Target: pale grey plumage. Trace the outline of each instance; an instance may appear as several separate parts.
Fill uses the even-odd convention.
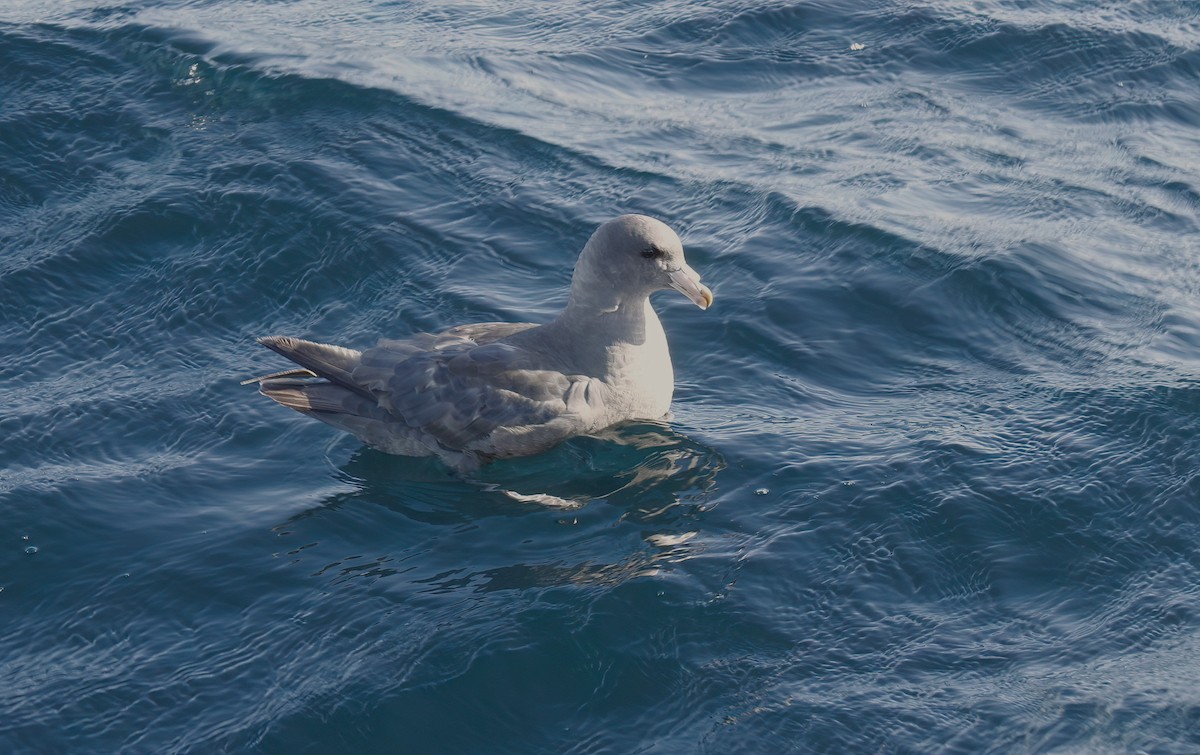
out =
[[[260,392],[279,403],[351,433],[370,446],[398,455],[435,455],[463,471],[488,460],[537,453],[569,437],[594,432],[629,419],[656,419],[667,413],[673,390],[673,376],[665,335],[647,296],[656,289],[675,288],[706,309],[713,297],[685,261],[678,237],[663,223],[640,215],[624,215],[599,227],[585,246],[575,267],[568,305],[556,319],[544,325],[503,323],[465,324],[437,334],[419,334],[403,340],[382,340],[373,348],[359,351],[282,336],[265,337],[258,341],[303,367],[246,381],[260,383]]]

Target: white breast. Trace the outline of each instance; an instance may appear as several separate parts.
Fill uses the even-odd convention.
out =
[[[659,419],[669,411],[674,389],[673,369],[665,333],[657,316],[647,301],[644,342],[636,345],[626,344],[614,348],[611,354],[609,384],[613,398],[613,417],[610,423],[632,419]]]

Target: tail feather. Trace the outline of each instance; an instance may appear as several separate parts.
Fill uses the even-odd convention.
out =
[[[318,377],[315,373],[307,369],[302,368],[300,369],[292,369],[247,379],[240,382],[240,385],[248,385],[282,378],[303,377]]]
[[[313,342],[286,336],[270,336],[257,339],[260,344],[275,351],[300,365],[315,376],[323,378],[363,397],[373,398],[369,391],[353,379],[352,373],[361,361],[362,352],[337,346]],[[295,372],[278,373],[277,377],[291,377]]]
[[[365,399],[360,396],[332,383],[279,379],[262,383],[260,387],[260,393],[282,405],[303,413],[318,412],[338,414],[359,414],[370,409],[363,406]]]

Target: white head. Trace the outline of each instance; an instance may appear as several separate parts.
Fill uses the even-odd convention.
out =
[[[623,302],[643,299],[655,291],[670,288],[678,290],[703,309],[707,309],[713,301],[712,291],[700,283],[700,276],[686,263],[680,238],[664,223],[644,215],[624,215],[603,224],[594,232],[581,253],[572,277],[571,304],[582,305],[589,303],[602,309],[614,309]]]

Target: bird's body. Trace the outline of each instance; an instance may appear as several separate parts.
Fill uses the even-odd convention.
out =
[[[574,435],[589,434],[631,419],[658,419],[668,412],[675,382],[664,330],[648,299],[650,292],[672,286],[706,309],[712,293],[699,283],[699,276],[686,265],[678,237],[661,222],[637,215],[620,217],[601,226],[585,247],[576,266],[568,306],[549,324],[489,323],[458,326],[437,334],[419,334],[403,340],[383,340],[364,352],[282,336],[263,338],[259,342],[298,363],[303,369],[257,378],[261,393],[283,405],[351,433],[370,446],[389,453],[412,456],[435,455],[464,472],[488,460],[538,453]]]

